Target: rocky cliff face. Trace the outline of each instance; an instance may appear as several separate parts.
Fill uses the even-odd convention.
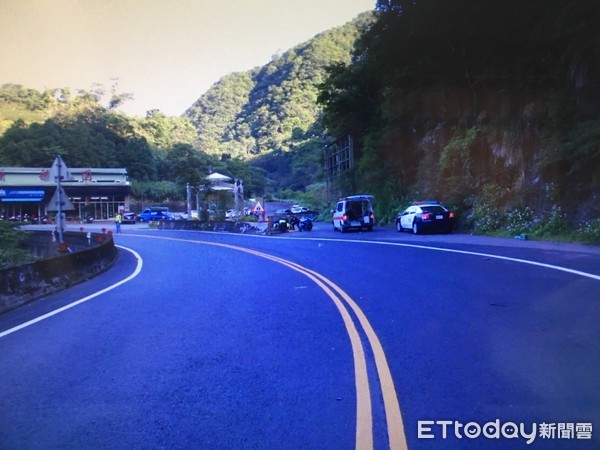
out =
[[[550,210],[556,204],[571,212],[591,216],[598,215],[598,208],[590,205],[599,197],[600,181],[592,166],[600,167],[598,143],[586,152],[577,143],[577,137],[587,136],[591,139],[600,129],[598,119],[578,118],[570,113],[577,99],[559,91],[511,90],[475,90],[462,86],[443,86],[406,92],[391,108],[395,109],[394,120],[385,126],[386,132],[379,139],[375,157],[384,160],[385,175],[401,183],[411,195],[421,198],[441,198],[448,202],[471,206],[476,203],[486,203],[505,210],[527,204],[538,210]],[[367,184],[382,176],[363,167]],[[583,152],[588,164],[577,165],[577,152]]]

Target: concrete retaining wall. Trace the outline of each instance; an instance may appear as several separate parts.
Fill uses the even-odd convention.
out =
[[[222,221],[173,220],[169,221],[164,220],[157,222],[158,229],[173,230],[192,230],[211,231],[252,234],[260,234],[264,235],[269,234],[269,222],[244,222]]]
[[[61,252],[58,243],[52,241],[51,232],[33,232],[28,245],[33,247],[37,255],[45,255],[44,259],[28,264],[0,270],[0,313],[4,312],[41,297],[61,290],[90,278],[106,270],[114,261],[118,252],[110,235],[95,233],[65,233],[64,241],[69,243],[70,252]]]

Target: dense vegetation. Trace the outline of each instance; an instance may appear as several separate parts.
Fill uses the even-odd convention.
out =
[[[293,195],[308,188],[318,190],[322,185],[321,158],[324,134],[318,118],[321,110],[316,103],[317,85],[325,80],[327,66],[335,62],[349,62],[353,44],[372,18],[368,12],[353,22],[318,35],[313,39],[279,55],[275,55],[270,63],[247,72],[230,74],[221,79],[195,102],[182,117],[167,117],[158,110],[149,111],[144,119],[133,119],[117,112],[117,107],[131,96],[112,91],[107,105],[100,104],[105,95],[104,87],[98,86],[91,91],[79,91],[74,95],[67,89],[55,89],[42,92],[16,85],[0,85],[0,131],[5,131],[0,140],[0,166],[48,166],[59,152],[68,164],[74,167],[126,167],[133,182],[133,195],[157,200],[183,198],[186,182],[196,186],[212,170],[244,179],[245,195],[268,195],[280,189],[294,190]]]
[[[355,170],[348,179],[348,190],[376,193],[382,213],[392,215],[398,205],[410,199],[439,198],[469,213],[470,224],[485,232],[502,228],[517,232],[559,232],[576,225],[600,229],[600,55],[599,2],[570,0],[456,0],[379,0],[376,22],[357,42],[353,63],[332,65],[318,100],[325,107],[324,124],[335,135],[352,134],[359,153]]]
[[[155,109],[142,119],[129,118],[115,109],[130,96],[113,91],[107,105],[100,106],[101,91],[70,93],[66,88],[40,92],[13,85],[0,86],[0,165],[47,166],[59,152],[71,166],[125,166],[134,182],[134,194],[158,199],[183,197],[185,183],[196,184],[212,169],[245,179],[246,195],[276,194],[324,206],[322,147],[349,134],[355,143],[355,165],[340,185],[340,194],[363,192],[375,194],[378,217],[385,223],[410,200],[436,198],[457,209],[463,226],[485,233],[560,235],[574,230],[591,241],[600,242],[600,65],[600,2],[596,0],[379,0],[375,13],[365,13],[346,25],[330,30],[275,57],[265,66],[223,77],[195,102],[182,117],[167,117]]]
[[[6,129],[0,139],[0,166],[49,167],[58,153],[70,167],[126,167],[132,182],[132,194],[138,198],[143,197],[149,201],[180,200],[185,198],[186,182],[196,186],[213,170],[223,171],[234,177],[244,178],[247,193],[262,193],[262,178],[243,161],[238,158],[218,157],[198,150],[195,145],[197,133],[189,120],[181,117],[168,117],[157,110],[149,111],[144,119],[136,119],[117,112],[115,108],[121,99],[127,99],[127,94],[115,94],[107,107],[100,104],[101,92],[82,91],[71,97],[68,90],[58,89],[41,92],[16,85],[0,85],[0,117]]]
[[[321,108],[317,105],[318,85],[326,80],[326,67],[335,63],[349,63],[355,41],[374,19],[371,13],[364,13],[348,24],[327,31],[279,55],[275,55],[269,63],[247,72],[231,74],[223,78],[204,94],[184,114],[191,119],[198,131],[200,148],[210,154],[226,154],[251,160],[252,165],[267,174],[268,191],[273,192],[285,189],[296,191],[317,190],[322,186],[322,158],[323,146],[326,139],[320,120]]]
[[[13,223],[5,222],[0,221],[0,269],[14,266],[31,262],[35,259],[35,256],[24,248],[28,232],[20,229],[15,229]]]

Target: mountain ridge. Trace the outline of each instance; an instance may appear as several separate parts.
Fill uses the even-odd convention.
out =
[[[363,30],[373,19],[372,12],[365,12],[346,24],[327,30],[273,58],[269,63],[249,70],[225,75],[203,94],[185,111],[184,116],[190,118],[198,131],[199,149],[208,153],[225,153],[232,157],[250,158],[274,151],[289,151],[296,141],[309,139],[316,133],[322,133],[321,129],[315,130],[314,125],[321,111],[316,101],[318,94],[317,85],[325,80],[327,66],[337,62],[349,63],[355,41]]]

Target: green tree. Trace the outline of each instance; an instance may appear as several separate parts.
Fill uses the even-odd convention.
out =
[[[210,168],[215,166],[216,158],[208,155],[202,152],[198,152],[194,147],[188,144],[177,144],[168,152],[165,163],[168,168],[168,179],[184,187],[188,182],[192,185],[199,185],[206,175],[210,174]]]
[[[196,140],[196,132],[190,120],[186,118],[176,117],[169,117],[158,110],[152,110],[147,112],[147,114],[145,118],[134,121],[136,133],[144,137],[151,146],[156,148],[167,149],[178,143],[193,144]]]
[[[316,103],[318,92],[317,85],[324,81],[326,67],[336,62],[349,63],[353,46],[359,34],[373,18],[368,12],[347,24],[322,33],[309,40],[281,54],[273,56],[272,60],[266,65],[247,72],[231,74],[223,78],[193,104],[185,115],[192,119],[198,131],[199,148],[211,154],[226,153],[234,157],[240,157],[249,159],[272,152],[289,152],[297,143],[293,138],[299,134],[295,130],[300,130],[302,135],[312,131],[320,133],[320,129],[313,126],[319,119],[321,108]]]
[[[452,2],[440,0],[382,0],[377,3],[376,21],[358,39],[351,64],[339,64],[329,67],[328,78],[320,85],[319,102],[324,107],[323,122],[333,136],[352,134],[356,145],[356,183],[391,199],[393,191],[415,196],[447,194],[470,206],[475,202],[487,185],[499,186],[506,202],[539,201],[545,196],[544,186],[556,183],[564,204],[583,205],[598,192],[596,177],[587,168],[597,165],[596,122],[600,112],[600,49],[600,34],[592,18],[600,17],[600,3],[558,0],[540,1],[461,0]]]

